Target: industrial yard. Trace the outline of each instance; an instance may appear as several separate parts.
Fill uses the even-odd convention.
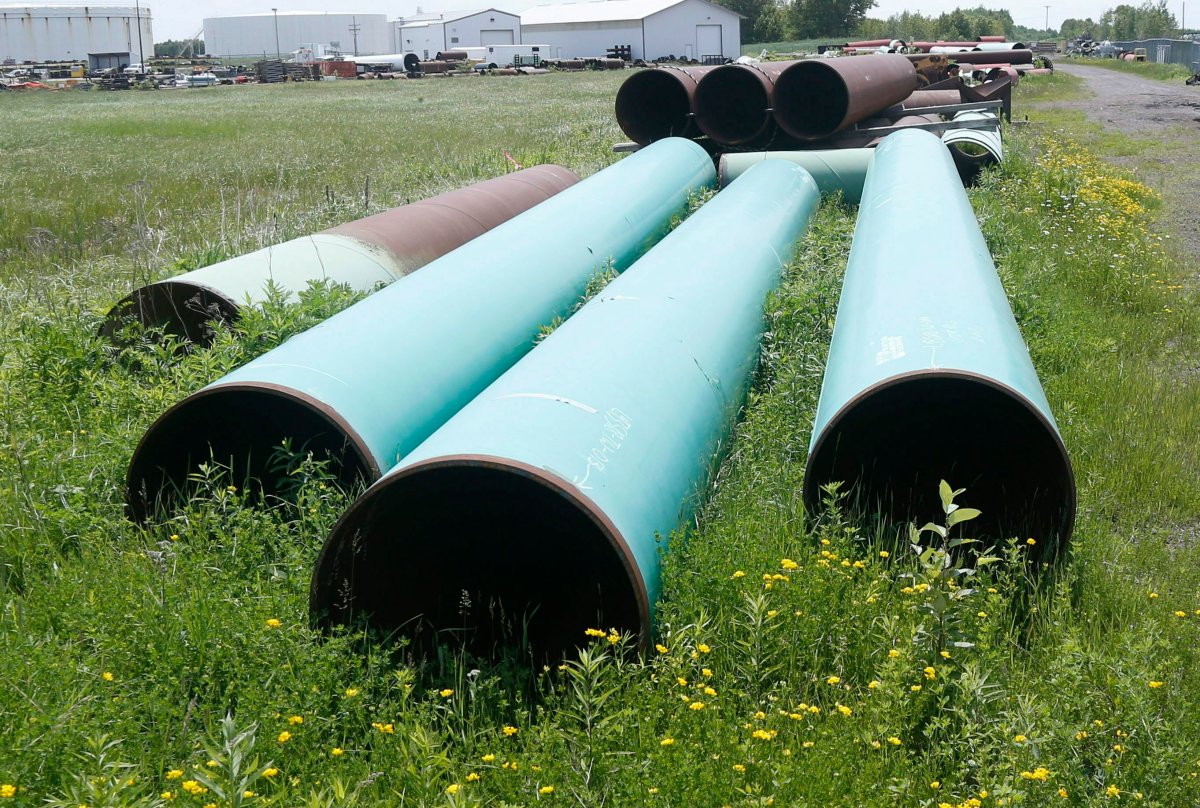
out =
[[[668,69],[539,73],[535,78],[301,82],[177,92],[0,94],[0,703],[0,806],[623,805],[1185,805],[1194,802],[1200,743],[1200,589],[1196,272],[1200,238],[1187,195],[1196,172],[1192,88],[1071,65],[997,81],[1012,106],[960,97],[1004,146],[980,171],[958,172],[940,142],[955,122],[860,118],[824,136],[852,151],[875,143],[865,185],[818,189],[801,169],[756,166],[717,192],[714,156],[729,126],[684,139],[655,136],[631,155],[615,109],[626,81]],[[362,413],[412,412],[444,395],[443,368],[480,366],[494,351],[526,357],[460,412],[400,465],[428,463],[484,436],[489,462],[461,461],[447,483],[413,488],[411,467],[371,487],[304,441],[270,447],[270,463],[230,470],[195,454],[182,477],[152,497],[131,466],[167,413],[211,384],[318,362],[328,350],[328,375],[370,386]],[[551,163],[560,166],[541,219],[522,214],[385,288],[278,282],[229,318],[186,333],[111,322],[110,309],[133,291],[212,265],[285,255],[265,250],[436,196]],[[917,534],[806,472],[837,380],[867,377],[905,353],[889,341],[861,362],[834,331],[918,312],[946,362],[994,321],[963,302],[986,293],[1001,335],[980,358],[1046,416],[1024,431],[948,386],[858,422],[867,448],[902,470],[907,458],[937,457],[906,504],[953,538],[981,540],[939,556],[938,528]],[[669,519],[629,541],[650,600],[594,624],[576,619],[570,594],[624,575],[544,489],[575,489],[602,533],[652,499]],[[540,586],[569,633],[549,657],[545,613],[501,614],[473,588],[444,592],[437,634],[356,617],[343,606],[368,586],[382,613],[448,581],[501,568],[520,586]],[[1035,481],[1065,478],[1071,485],[1019,534],[1003,519]],[[512,331],[485,330],[511,312],[526,312],[567,272],[557,302]],[[541,493],[480,477],[503,451]],[[427,539],[406,555],[381,553],[346,577],[362,545]],[[466,283],[447,292],[432,285],[459,254]],[[731,151],[779,145],[768,120]],[[370,416],[346,414],[351,435],[371,444]],[[186,427],[164,439],[157,458],[192,438]],[[349,327],[355,311],[376,311],[375,330]],[[627,474],[612,501],[600,475]]]

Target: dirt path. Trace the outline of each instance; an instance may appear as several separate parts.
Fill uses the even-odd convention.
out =
[[[1055,102],[1055,107],[1081,110],[1091,120],[1104,127],[1138,139],[1154,141],[1155,147],[1133,158],[1114,158],[1116,162],[1134,167],[1140,179],[1160,191],[1165,201],[1165,219],[1200,268],[1200,206],[1195,199],[1195,189],[1200,181],[1200,86],[1161,82],[1099,67],[1059,64],[1056,69],[1083,79],[1092,95],[1070,102]]]

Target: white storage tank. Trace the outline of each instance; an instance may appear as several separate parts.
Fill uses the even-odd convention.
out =
[[[117,67],[140,62],[153,54],[152,14],[149,8],[133,6],[35,5],[0,3],[0,62],[31,62],[76,61],[98,68]]]

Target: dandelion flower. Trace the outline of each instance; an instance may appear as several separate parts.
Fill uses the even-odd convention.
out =
[[[276,618],[270,618],[265,621],[265,625],[267,628],[274,629],[280,628],[282,626],[282,622]]]
[[[285,730],[279,733],[277,739],[280,744],[287,743],[292,737],[291,733]]]
[[[516,735],[520,731],[515,727],[507,725],[502,728],[502,732],[504,736],[509,737]]]
[[[1036,540],[1032,538],[1027,538],[1026,543],[1027,545],[1032,546],[1036,545]]]
[[[13,784],[5,783],[0,786],[0,798],[9,799],[13,798],[15,796],[17,789]]]

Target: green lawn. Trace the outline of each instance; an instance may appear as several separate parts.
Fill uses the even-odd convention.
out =
[[[0,512],[0,806],[666,805],[1193,805],[1200,768],[1200,449],[1200,392],[1195,384],[1200,324],[1187,280],[1196,259],[1175,253],[1154,193],[1103,161],[1110,151],[1134,162],[1154,156],[1025,100],[1063,98],[1068,81],[1023,80],[1013,104],[1036,125],[1006,131],[1005,161],[970,196],[1072,458],[1079,487],[1078,527],[1053,587],[1033,584],[1023,563],[1024,535],[998,549],[1006,560],[974,576],[974,593],[937,612],[938,578],[869,517],[833,508],[814,521],[799,503],[800,482],[855,211],[825,204],[781,288],[766,306],[770,332],[755,386],[703,512],[667,560],[655,650],[641,658],[627,636],[578,637],[586,650],[557,668],[529,667],[517,649],[495,661],[472,660],[451,646],[433,660],[411,660],[404,645],[351,631],[324,638],[308,628],[308,580],[317,551],[350,498],[310,466],[301,470],[295,504],[260,511],[217,478],[181,512],[138,529],[123,518],[123,474],[138,437],[165,407],[349,302],[337,289],[249,316],[208,349],[181,356],[149,343],[115,356],[93,337],[101,314],[133,284],[506,171],[512,163],[559,162],[587,175],[616,160],[612,101],[622,74],[590,73],[536,77],[342,83],[181,91],[0,96]],[[939,652],[930,616],[938,613],[972,644]]]

